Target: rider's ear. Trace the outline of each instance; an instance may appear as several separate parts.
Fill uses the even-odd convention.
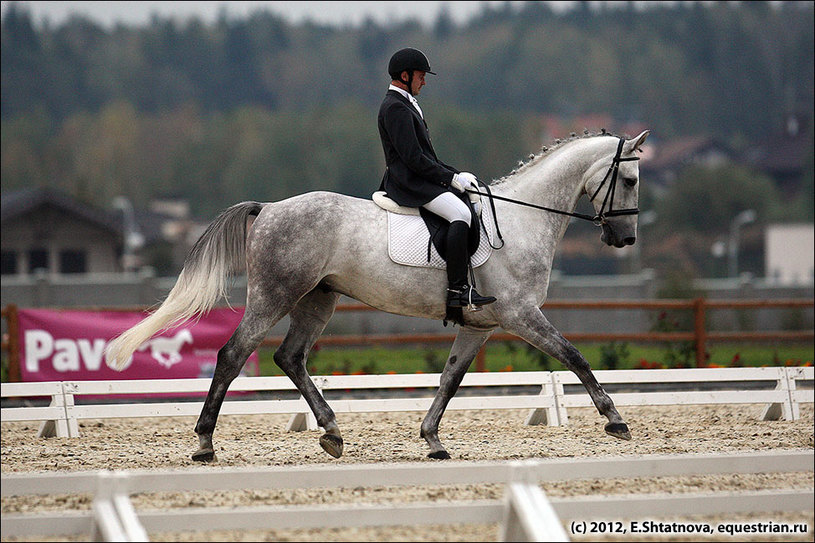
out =
[[[646,140],[651,131],[645,130],[639,135],[632,139],[627,141],[625,146],[625,150],[630,153],[639,150]]]

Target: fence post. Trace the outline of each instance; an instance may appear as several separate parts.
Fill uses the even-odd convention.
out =
[[[476,372],[485,372],[485,355],[486,345],[482,346],[477,355],[475,360],[476,364]]]
[[[537,541],[568,542],[569,538],[564,529],[561,520],[549,500],[539,486],[537,477],[534,470],[540,464],[534,460],[523,462],[511,462],[510,467],[510,480],[508,481],[504,503],[504,517],[500,529],[499,541],[530,542]]]
[[[62,412],[62,417],[51,420],[42,421],[38,429],[37,437],[47,438],[54,437],[73,437],[70,432],[67,420],[65,416],[64,394],[62,385],[60,385],[60,393],[52,396],[49,407],[60,407]]]
[[[75,394],[77,390],[77,385],[72,382],[63,382],[62,385],[64,399],[63,404],[65,409],[68,434],[69,437],[79,437],[80,435],[78,420],[74,411],[75,401]]]
[[[563,426],[568,425],[568,413],[567,408],[564,403],[564,399],[565,393],[563,383],[561,382],[560,377],[564,372],[554,371],[551,374],[552,380],[553,394],[557,416],[557,425]]]
[[[17,304],[9,304],[6,308],[7,327],[8,333],[9,379],[10,382],[21,382],[19,332],[19,318]]]
[[[286,428],[286,432],[295,432],[317,430],[319,427],[315,416],[308,407],[306,411],[292,414]],[[326,378],[315,376],[311,378],[321,395],[323,395],[323,389],[326,385]],[[300,398],[304,398],[301,394]]]
[[[549,408],[538,408],[531,410],[523,424],[528,426],[546,424],[549,426],[559,426],[558,404],[552,372],[547,372],[541,387],[540,395],[552,398],[554,405]]]
[[[779,368],[772,368],[778,371],[778,380],[775,389],[785,391],[787,400],[783,403],[775,403],[766,405],[759,419],[765,421],[785,419],[786,420],[797,420],[797,410],[793,408],[791,391],[790,388],[794,389],[795,386],[794,379],[790,379],[788,371],[790,368],[781,367]]]
[[[707,358],[706,347],[706,328],[705,302],[704,298],[696,298],[693,303],[694,319],[694,333],[695,341],[696,363],[696,367],[704,367]]]
[[[785,367],[783,368],[785,380],[787,384],[787,391],[789,395],[789,406],[788,413],[785,413],[785,420],[798,420],[800,417],[800,411],[798,403],[794,398],[796,389],[796,383],[795,374],[803,370],[800,368]]]
[[[146,531],[140,521],[130,499],[129,494],[130,477],[127,471],[120,472],[102,471],[98,473],[96,493],[91,507],[93,518],[91,537],[95,541],[133,541],[144,542],[149,541]]]

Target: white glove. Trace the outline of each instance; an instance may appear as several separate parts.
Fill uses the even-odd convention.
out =
[[[473,193],[469,193],[469,197],[470,201],[473,205],[473,207],[477,216],[481,215],[482,208],[481,197],[479,194]]]
[[[477,189],[477,184],[476,177],[472,173],[466,172],[461,172],[453,176],[450,186],[460,193],[464,193],[468,188]]]
[[[477,216],[481,216],[482,204],[482,197],[478,192],[479,188],[476,180],[470,187],[467,187],[472,191],[467,193],[470,201],[472,203]]]

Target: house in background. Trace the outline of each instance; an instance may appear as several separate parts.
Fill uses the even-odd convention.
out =
[[[640,164],[640,177],[657,185],[659,191],[663,191],[673,183],[684,168],[695,165],[713,168],[729,164],[738,164],[763,173],[772,179],[785,198],[792,198],[798,195],[804,183],[808,165],[811,165],[813,147],[811,121],[806,115],[790,114],[787,118],[785,125],[759,145],[738,152],[725,142],[709,135],[690,136],[663,141],[651,137],[645,144],[651,148],[648,153],[643,155]]]
[[[796,196],[803,186],[808,164],[811,169],[813,146],[811,120],[805,115],[793,113],[787,116],[785,125],[774,134],[767,138],[764,143],[745,152],[745,162],[772,178],[784,196],[788,198]]]
[[[673,183],[684,168],[693,165],[698,165],[713,168],[737,161],[735,153],[728,145],[711,136],[700,135],[674,139],[658,143],[646,142],[651,148],[647,156],[643,156],[640,165],[640,177],[656,184],[663,190]]]
[[[2,275],[25,275],[40,270],[54,274],[71,274],[113,272],[121,271],[122,235],[121,223],[116,221],[112,213],[89,206],[60,191],[44,188],[36,188],[3,193],[1,218],[2,226]]]
[[[769,224],[765,231],[765,273],[767,278],[778,284],[787,285],[812,284],[815,279],[815,227],[811,224]]]
[[[160,274],[173,275],[179,272],[189,246],[188,233],[193,227],[187,207],[176,202],[155,202],[149,210],[135,209],[125,200],[127,205],[105,209],[86,204],[61,191],[47,188],[34,188],[2,193],[2,276],[29,275],[40,269],[50,274],[114,273],[141,268],[146,265],[157,266]]]

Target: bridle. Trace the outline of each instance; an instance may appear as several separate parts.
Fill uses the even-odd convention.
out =
[[[625,138],[619,138],[617,149],[611,164],[603,179],[589,201],[592,201],[596,198],[599,192],[610,178],[609,186],[599,212],[594,216],[580,213],[563,211],[500,196],[493,195],[488,185],[481,185],[486,189],[486,193],[468,189],[467,192],[484,196],[490,199],[493,215],[497,220],[493,200],[501,200],[558,214],[565,215],[593,222],[597,227],[606,224],[606,219],[612,217],[639,214],[639,208],[633,208],[613,210],[613,200],[616,188],[620,162],[638,161],[640,157],[633,157],[621,158]],[[608,204],[608,211],[605,210]]]
[[[620,137],[615,156],[605,176],[595,192],[590,198],[590,202],[593,202],[599,192],[610,176],[611,180],[600,210],[592,220],[597,226],[605,224],[607,217],[630,215],[636,215],[640,212],[638,208],[633,208],[617,210],[613,210],[613,200],[616,189],[619,166],[620,162],[638,161],[639,157],[632,157],[622,158],[621,155],[624,143],[624,139]],[[605,212],[605,208],[608,203],[608,212]]]

